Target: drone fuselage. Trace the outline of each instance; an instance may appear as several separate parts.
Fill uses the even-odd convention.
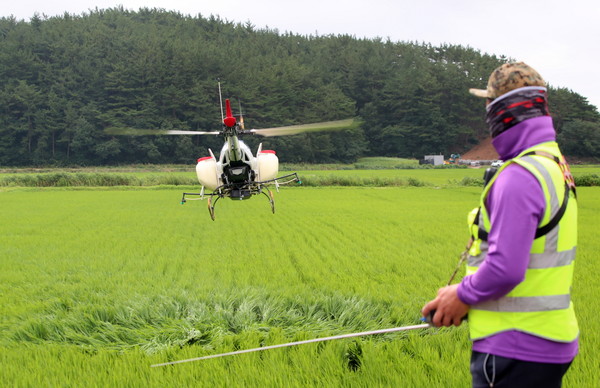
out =
[[[209,150],[210,156],[198,159],[196,171],[199,182],[204,188],[213,191],[226,191],[232,199],[245,199],[251,197],[254,187],[264,182],[276,178],[278,171],[278,158],[273,150],[262,150],[262,143],[259,147],[255,157],[249,147],[235,136],[229,136],[222,148],[218,160],[215,157],[211,150]]]

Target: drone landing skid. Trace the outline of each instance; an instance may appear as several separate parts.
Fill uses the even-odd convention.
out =
[[[266,192],[262,191],[262,192],[268,199],[270,203],[272,212],[274,215],[275,211],[274,199],[272,191],[267,189],[268,193],[268,195]]]
[[[212,196],[209,196],[207,200],[209,214],[214,222],[215,218],[214,208],[217,202],[221,197],[219,196],[217,196],[213,204],[212,200]]]
[[[214,211],[217,201],[224,196],[220,194],[207,194],[207,203],[208,209],[210,216],[213,221],[215,220],[215,211]],[[183,198],[182,196],[181,204],[187,203],[187,200],[196,200],[203,199],[204,194],[196,193],[183,193]],[[260,192],[266,196],[269,201],[273,215],[275,212],[274,197],[272,191],[267,189],[267,192],[261,190]],[[195,199],[186,198],[186,196],[199,196],[202,198],[193,198]],[[213,197],[215,198],[213,202]]]
[[[253,195],[263,193],[269,201],[273,215],[275,212],[275,208],[273,192],[266,187],[266,185],[274,183],[278,192],[279,185],[284,185],[293,182],[300,182],[296,173],[294,173],[266,181],[260,182],[245,182],[241,186],[238,184],[228,184],[220,186],[211,193],[204,194],[204,186],[200,193],[188,193],[184,192],[181,201],[182,206],[188,200],[200,200],[207,196],[208,210],[212,220],[215,221],[215,213],[214,209],[218,200],[224,197],[228,197],[234,200],[243,200],[248,199]],[[278,180],[292,178],[286,181],[282,182]],[[200,198],[186,198],[190,196],[196,196]]]

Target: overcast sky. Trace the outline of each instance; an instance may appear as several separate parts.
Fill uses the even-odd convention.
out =
[[[32,0],[2,1],[0,16],[11,16],[28,21],[35,13],[48,16],[62,15],[65,11],[71,14],[80,14],[96,8],[103,9],[121,5],[126,9],[137,10],[141,7],[158,8],[178,11],[184,14],[208,16],[217,15],[226,20],[237,22],[249,22],[258,28],[266,27],[306,35],[350,34],[360,38],[389,38],[393,41],[429,42],[435,45],[445,43],[469,46],[485,53],[501,55],[524,61],[538,70],[551,86],[568,88],[587,98],[589,102],[600,108],[600,0],[507,0],[503,1],[473,0],[307,0],[300,1],[270,0],[56,0],[49,1]]]

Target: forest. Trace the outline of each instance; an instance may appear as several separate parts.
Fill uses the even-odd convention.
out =
[[[484,88],[491,70],[512,59],[457,45],[434,46],[425,43],[356,38],[348,35],[307,36],[227,21],[215,16],[192,16],[164,10],[144,8],[134,11],[118,8],[92,10],[81,15],[67,14],[56,17],[35,15],[28,21],[8,17],[0,18],[0,166],[92,166],[137,163],[192,163],[210,148],[218,152],[223,141],[219,138],[192,136],[112,136],[103,131],[109,127],[152,129],[220,130],[221,117],[217,85],[220,81],[224,98],[230,98],[237,114],[241,106],[247,128],[261,128],[359,117],[362,121],[360,128],[265,139],[243,138],[254,150],[262,140],[264,147],[275,149],[284,162],[305,163],[351,162],[362,156],[386,156],[420,158],[426,154],[464,153],[487,135],[483,102],[467,93],[470,87]],[[574,157],[600,158],[600,113],[584,97],[567,88],[555,88],[549,79],[549,104],[564,154]]]

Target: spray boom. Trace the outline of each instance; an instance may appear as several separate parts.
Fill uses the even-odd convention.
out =
[[[305,344],[319,342],[342,339],[369,335],[382,334],[426,328],[430,327],[429,323],[400,327],[363,332],[346,334],[300,341],[249,349],[242,350],[206,356],[183,360],[151,365],[151,367],[157,367],[176,364],[203,360],[254,352],[272,349],[295,346]]]

